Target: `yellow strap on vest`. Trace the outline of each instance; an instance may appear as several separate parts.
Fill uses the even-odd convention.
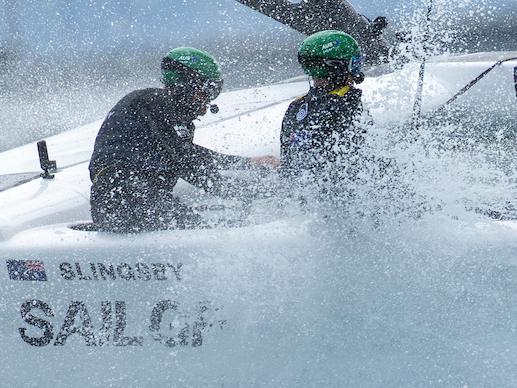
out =
[[[346,95],[351,89],[351,87],[347,85],[341,88],[336,89],[328,93],[331,94],[336,95],[342,97]]]

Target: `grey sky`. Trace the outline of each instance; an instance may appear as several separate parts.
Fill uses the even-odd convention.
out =
[[[52,56],[70,51],[96,53],[121,45],[138,48],[147,47],[158,47],[165,42],[206,40],[219,37],[223,38],[237,34],[249,34],[258,33],[272,29],[280,38],[290,33],[288,29],[231,0],[187,0],[75,1],[69,0],[29,1],[0,0],[1,16],[3,20],[0,38],[0,42],[6,43],[13,40],[13,35],[8,32],[16,32],[23,51],[45,56]],[[356,0],[351,3],[370,18],[380,15],[388,16],[396,25],[404,11],[424,6],[425,1]],[[458,7],[459,11],[467,16],[472,9],[480,8],[491,11],[492,15],[484,15],[487,19],[491,17],[503,20],[507,24],[516,20],[507,16],[517,9],[516,0],[461,0],[454,3],[471,5]],[[441,0],[434,0],[439,4]],[[6,13],[15,15],[10,17]]]

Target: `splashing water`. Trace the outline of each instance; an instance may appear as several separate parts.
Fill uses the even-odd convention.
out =
[[[270,238],[259,242],[246,239],[246,231],[235,230],[223,247],[211,250],[209,243],[203,254],[221,275],[207,278],[212,292],[230,308],[244,301],[253,305],[244,311],[230,314],[235,320],[201,352],[164,354],[167,372],[155,373],[164,385],[179,381],[183,386],[370,387],[476,386],[511,387],[517,385],[517,299],[514,294],[517,283],[517,229],[487,217],[485,210],[501,210],[514,200],[515,185],[514,152],[507,137],[516,121],[498,114],[487,114],[468,104],[446,116],[425,120],[416,140],[407,126],[393,123],[406,117],[394,117],[392,111],[368,129],[364,153],[377,156],[363,161],[360,179],[343,189],[347,193],[353,188],[354,196],[337,196],[326,202],[310,197],[302,213],[295,202],[283,208],[267,202],[254,204],[250,218],[258,223],[284,215],[303,223],[303,233],[293,240],[285,239],[273,221]],[[123,377],[110,380],[115,384],[131,381],[130,385],[146,385],[150,376],[162,366],[154,358],[142,361],[138,353],[121,353],[113,361],[113,369]],[[102,369],[99,354],[77,354],[79,368],[98,365],[97,377]],[[379,170],[380,159],[393,161],[387,175]],[[400,88],[394,92],[397,98],[410,100],[414,97]]]
[[[307,385],[332,387],[353,386],[413,387],[420,386],[480,386],[509,387],[517,385],[517,374],[514,367],[517,353],[517,299],[514,294],[517,283],[517,230],[512,221],[500,222],[493,219],[495,214],[506,213],[511,219],[515,192],[514,116],[468,104],[455,107],[441,117],[428,116],[416,138],[408,126],[382,122],[368,128],[366,152],[377,157],[368,159],[363,166],[361,179],[347,184],[353,186],[354,196],[349,196],[350,186],[340,188],[348,195],[335,197],[328,203],[318,202],[319,197],[310,198],[306,211],[316,218],[309,224],[310,237],[290,253],[283,252],[283,258],[308,270],[290,278],[289,290],[303,289],[304,311],[289,311],[288,317],[303,321],[306,332],[289,333],[298,340],[290,343],[279,342],[277,350],[290,355],[286,375],[271,379],[281,386],[296,386],[295,382],[304,381]],[[388,176],[379,172],[378,161],[383,158],[392,162]]]
[[[288,317],[288,322],[301,321],[306,331],[300,331],[300,325],[286,323],[286,340],[276,342],[275,355],[287,364],[285,375],[273,377],[257,373],[254,385],[260,386],[261,379],[284,386],[295,386],[300,380],[311,386],[381,386],[390,387],[441,386],[513,386],[517,381],[514,365],[517,348],[517,299],[513,296],[517,278],[517,231],[473,211],[474,207],[497,203],[502,204],[512,196],[512,177],[509,167],[498,155],[506,156],[503,149],[489,150],[484,146],[447,150],[445,139],[439,142],[430,135],[415,143],[395,145],[379,139],[387,134],[386,128],[372,128],[370,143],[377,155],[389,155],[403,172],[392,182],[399,185],[379,194],[379,181],[356,187],[356,197],[344,204],[348,197],[338,199],[328,207],[320,203],[309,208],[309,213],[318,214],[309,227],[310,238],[289,251],[283,246],[279,257],[290,262],[289,271],[296,271],[279,280],[289,283],[276,285],[285,292],[280,317]],[[450,124],[445,122],[426,129],[431,132],[446,130]],[[297,289],[304,296],[303,311],[295,297]],[[267,256],[280,253],[273,248]]]

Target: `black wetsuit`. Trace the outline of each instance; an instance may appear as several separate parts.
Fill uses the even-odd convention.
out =
[[[109,113],[102,125],[96,139],[94,150],[89,167],[92,182],[91,197],[91,213],[94,223],[104,230],[124,232],[163,229],[173,227],[195,227],[200,225],[200,217],[173,195],[173,189],[180,178],[210,193],[225,197],[239,196],[240,188],[228,181],[219,173],[219,169],[233,167],[249,167],[248,158],[221,154],[192,143],[194,128],[193,120],[199,115],[200,108],[193,105],[192,100],[185,91],[173,88],[167,89],[150,88],[132,92],[121,99]]]
[[[318,88],[311,88],[306,96],[300,98],[291,103],[284,117],[281,135],[281,173],[284,178],[292,183],[296,182],[297,178],[305,177],[302,184],[315,183],[320,179],[326,180],[335,180],[345,176],[350,179],[358,172],[354,159],[364,139],[364,129],[356,124],[363,110],[361,99],[362,92],[358,89],[346,87],[341,89],[330,91]]]

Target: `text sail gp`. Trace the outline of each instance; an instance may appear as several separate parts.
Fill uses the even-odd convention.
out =
[[[168,347],[198,347],[202,345],[204,335],[214,326],[221,328],[226,324],[226,320],[215,319],[221,309],[213,306],[208,301],[200,302],[191,308],[184,309],[178,302],[170,300],[162,300],[154,304],[150,312],[141,316],[141,323],[148,329],[139,331],[139,335],[126,335],[127,319],[127,304],[123,301],[111,301],[107,300],[100,302],[100,311],[101,322],[100,327],[96,325],[91,306],[84,301],[72,301],[69,305],[61,325],[57,325],[54,321],[57,314],[49,303],[38,299],[30,299],[21,304],[20,309],[21,317],[25,325],[18,328],[20,338],[27,344],[35,347],[58,346],[64,346],[70,337],[74,337],[87,346],[143,346],[145,341],[143,333],[148,333],[151,339]]]

